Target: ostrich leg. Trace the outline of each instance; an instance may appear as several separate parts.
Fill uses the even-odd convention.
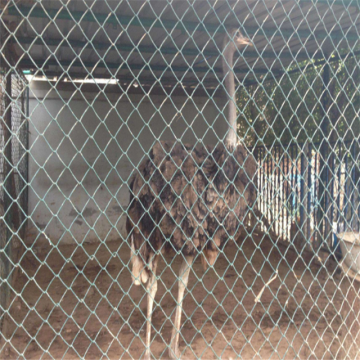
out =
[[[152,260],[152,270],[150,275],[146,286],[147,292],[147,316],[146,335],[146,339],[145,341],[146,347],[145,355],[144,360],[150,360],[150,355],[151,333],[151,328],[152,330],[151,320],[153,308],[154,299],[157,291],[157,286],[156,271],[158,259],[158,255],[155,255]]]
[[[193,261],[193,257],[189,257],[191,256],[185,258],[181,266],[179,274],[178,287],[178,292],[177,305],[175,315],[174,325],[172,331],[171,341],[169,350],[169,354],[170,358],[174,359],[178,359],[180,355],[179,346],[179,340],[181,320],[182,308],[182,304],[184,296],[184,292],[187,286],[188,282],[189,275]]]

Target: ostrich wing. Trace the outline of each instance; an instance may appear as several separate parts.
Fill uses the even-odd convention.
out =
[[[204,250],[217,252],[230,236],[235,236],[237,231],[249,208],[254,202],[256,197],[254,185],[255,181],[256,165],[255,161],[241,145],[236,148],[233,155],[229,155],[227,151],[222,145],[215,148],[198,146],[194,148],[180,143],[161,142],[156,144],[151,151],[149,158],[140,165],[131,185],[133,195],[129,207],[129,215],[136,238],[135,249],[145,248],[143,244],[146,240],[146,253],[171,248],[181,252],[185,255],[196,255],[198,251]]]

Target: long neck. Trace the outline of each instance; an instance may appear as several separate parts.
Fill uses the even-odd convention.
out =
[[[230,43],[224,54],[224,57],[222,62],[223,72],[225,79],[225,86],[228,99],[228,124],[229,128],[225,140],[225,145],[229,148],[235,148],[237,141],[237,133],[236,135],[237,123],[236,107],[235,98],[235,82],[233,70],[233,61],[234,49]]]

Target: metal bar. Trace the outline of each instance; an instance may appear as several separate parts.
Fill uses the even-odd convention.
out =
[[[264,149],[261,148],[260,150],[261,158],[260,179],[261,193],[265,195],[264,192],[264,187],[263,189],[264,183],[264,167],[263,169],[264,163]],[[264,196],[262,196],[261,199],[261,211],[264,212],[265,212],[264,200]]]
[[[301,174],[300,185],[300,227],[304,236],[304,228],[305,218],[304,209],[305,191],[304,186],[305,160],[305,156],[303,152],[302,151],[300,158],[300,170]]]
[[[342,155],[341,148],[342,150],[342,146],[339,142],[338,146],[339,148],[339,158],[338,177],[338,184],[337,191],[338,189],[337,196],[337,226],[339,226],[340,216],[341,211],[340,210],[340,202],[341,184],[341,173],[342,159]]]
[[[93,73],[94,78],[109,79],[117,79],[122,86],[134,84],[135,82],[139,85],[149,87],[158,87],[161,85],[155,85],[159,83],[159,81],[155,76],[140,76],[136,78],[132,76],[121,75],[109,76],[109,74]],[[169,87],[173,88],[178,86],[185,87],[195,87],[198,89],[205,89],[203,88],[212,89],[219,88],[219,81],[209,81],[199,77],[199,80],[189,80],[175,81],[173,78],[161,76],[161,84],[165,89]],[[46,76],[48,82],[54,82],[59,81],[60,78],[71,78],[73,81],[78,80],[84,80],[89,73],[85,73],[69,71],[65,72],[53,71],[49,71],[45,69],[41,69],[41,74]],[[113,86],[112,91],[116,91],[114,84],[106,84],[84,83],[82,86],[89,86],[93,85],[98,87]],[[57,86],[56,88],[67,85],[71,85],[71,83],[62,81]],[[37,75],[35,70],[32,74]],[[53,80],[54,76],[59,79]],[[87,77],[89,80],[93,78]],[[220,90],[222,90],[220,86]]]
[[[291,215],[289,219],[290,231],[290,236],[292,236],[291,231],[292,219],[294,212],[294,205],[293,203],[295,199],[296,187],[292,184],[294,184],[294,175],[293,177],[294,167],[293,163],[294,159],[294,149],[293,145],[291,145],[290,150],[290,170],[290,187],[291,192],[290,199],[290,215]]]
[[[282,171],[281,178],[282,176],[281,187],[282,188],[281,195],[282,197],[281,202],[282,222],[282,228],[283,238],[286,239],[286,235],[285,231],[286,227],[285,220],[285,211],[284,206],[285,208],[286,194],[286,185],[284,180],[285,178],[285,153],[283,150],[283,154],[281,164]]]
[[[26,97],[27,99],[27,90],[21,92],[20,98],[21,104],[21,119],[23,120],[20,124],[18,131],[19,137],[18,141],[25,149],[24,155],[21,159],[19,156],[19,162],[16,169],[15,173],[17,176],[19,187],[17,192],[20,224],[19,232],[22,239],[25,235],[26,225],[26,216],[27,212],[26,208],[27,190],[27,176],[22,169],[25,165],[25,170],[26,172],[28,167],[27,156],[27,149],[28,127],[27,129],[28,122],[26,118],[27,110]],[[25,131],[25,139],[21,136]],[[20,150],[20,144],[19,147]]]
[[[13,226],[17,232],[19,226],[18,211],[17,206],[15,201],[17,196],[16,197],[15,189],[14,168],[12,156],[12,101],[13,101],[11,96],[12,92],[12,77],[10,69],[6,78],[6,86],[5,103],[6,113],[4,116],[4,159],[5,168],[4,173],[4,178],[8,177],[4,181],[4,187],[6,190],[4,193],[4,201],[5,211],[8,211],[9,221],[7,223],[8,227]]]
[[[277,191],[278,193],[277,184],[277,175],[278,168],[277,153],[278,147],[274,145],[274,158],[273,156],[274,163],[273,176],[274,180],[273,185],[273,196],[274,206],[275,222],[274,227],[275,225],[275,231],[278,235],[279,237],[279,222],[280,218],[278,212],[278,198]]]
[[[317,220],[317,215],[319,204],[317,200],[318,198],[319,177],[320,166],[319,161],[319,155],[318,151],[316,151],[315,160],[315,179],[314,186],[315,184],[314,198],[315,196],[314,203],[316,200],[316,205],[317,205],[315,213],[314,226],[315,224],[317,228],[318,223]],[[318,237],[318,234],[315,234],[316,237]]]
[[[357,208],[355,209],[357,214],[356,219],[356,228],[358,232],[360,229],[360,178],[359,180],[360,171],[359,167],[358,156],[355,160],[356,171],[355,176],[356,181],[355,185],[356,189],[356,204]],[[357,143],[356,146],[359,155],[359,146]]]
[[[297,146],[295,149],[296,155],[295,165],[296,164],[295,170],[296,178],[295,176],[296,194],[295,202],[296,214],[296,222],[299,222],[297,221],[298,213],[298,205],[301,193],[301,178],[300,181],[300,189],[298,189],[298,185],[299,171],[298,166],[299,168],[299,157],[298,159],[299,153],[299,149]],[[300,159],[300,168],[301,166],[301,157]]]
[[[356,203],[355,200],[355,160],[354,162],[355,156],[355,142],[353,142],[351,148],[352,159],[351,160],[352,164],[351,173],[351,196],[351,216],[352,230],[355,231],[355,221],[356,215],[354,213],[354,207]]]
[[[297,223],[297,219],[296,202],[297,189],[295,177],[296,176],[295,174],[297,163],[295,155],[296,147],[295,149],[295,145],[292,149],[291,168],[291,186],[292,191],[291,210],[292,217],[291,218],[291,222]]]
[[[274,198],[273,194],[274,190],[274,185],[273,180],[274,182],[273,169],[274,157],[273,152],[271,152],[272,154],[270,161],[270,174],[271,178],[270,183],[270,201],[271,207],[270,205],[271,213],[271,218],[272,222],[274,220],[274,216],[273,215],[275,214],[274,209]],[[273,227],[274,232],[276,233],[276,224],[274,224]]]
[[[288,209],[289,203],[288,204],[289,196],[289,183],[288,178],[289,180],[289,174],[291,157],[289,153],[288,151],[287,155],[286,172],[286,180],[287,178],[286,185],[286,225],[287,235],[290,236],[292,235],[289,233],[290,225],[289,219],[291,219],[291,212],[289,215],[289,207]],[[292,200],[291,198],[290,209],[291,209]],[[291,145],[289,150],[293,148],[292,147]]]
[[[333,228],[334,216],[334,209],[335,193],[334,195],[335,187],[335,172],[334,174],[335,168],[335,155],[334,157],[335,152],[333,148],[332,153],[330,159],[332,172],[331,177],[331,197],[329,207],[330,205],[330,225],[331,229]]]
[[[329,200],[331,188],[331,185],[329,177],[330,171],[329,166],[329,162],[331,162],[331,158],[328,156],[326,160],[326,184],[327,184],[324,195],[325,195],[325,204],[326,214],[324,219],[325,221],[325,233],[326,239],[329,239],[330,230],[329,211],[329,204],[330,200]],[[329,147],[329,152],[331,151]]]
[[[85,11],[70,11],[64,7],[60,9],[44,9],[37,7],[28,7],[19,5],[7,8],[8,15],[35,18],[45,18],[51,21],[58,20],[83,21],[98,22],[102,24],[114,24],[124,26],[122,27],[135,26],[149,28],[157,28],[192,32],[197,31],[202,31],[214,33],[223,33],[227,30],[223,24],[220,25],[203,22],[176,21],[164,19],[160,20],[138,16],[129,16],[113,14],[102,14]],[[285,38],[305,38],[308,42],[309,38],[320,39],[331,39],[334,41],[346,39],[349,41],[358,41],[358,34],[346,32],[345,34],[341,31],[331,32],[331,36],[327,31],[320,31],[284,29],[279,27],[263,29],[258,27],[248,27],[244,30],[246,35],[265,36],[269,37],[278,36]],[[233,23],[228,26],[234,27]]]
[[[6,321],[4,321],[9,304],[10,298],[10,288],[8,284],[11,284],[11,264],[9,259],[12,259],[11,248],[11,240],[13,235],[12,231],[13,225],[13,215],[12,210],[13,198],[12,200],[13,193],[12,189],[13,185],[11,174],[13,169],[12,165],[11,120],[12,110],[11,105],[12,101],[11,96],[12,91],[11,74],[10,69],[6,67],[7,73],[5,79],[6,83],[5,87],[4,102],[4,112],[2,121],[4,148],[3,147],[4,165],[4,178],[3,182],[4,196],[4,210],[5,236],[0,236],[0,260],[1,264],[0,269],[0,275],[1,279],[0,286],[0,331],[6,334],[7,330]],[[5,51],[6,58],[9,58],[8,50],[6,46]]]
[[[285,241],[287,238],[287,228],[286,224],[287,214],[287,182],[285,181],[287,178],[286,166],[287,162],[287,152],[285,155],[285,150],[283,150],[282,169],[282,206],[283,222],[282,222],[284,237]]]
[[[277,174],[275,178],[276,180],[276,193],[277,191],[276,198],[276,202],[278,219],[277,223],[279,236],[282,237],[281,230],[281,224],[282,220],[281,215],[281,200],[280,202],[281,198],[280,186],[281,188],[280,181],[281,170],[280,159],[281,158],[280,151],[280,145],[276,148],[278,149],[277,154],[277,158],[276,163],[277,161],[276,168],[276,172]]]
[[[67,39],[57,39],[37,37],[16,37],[16,41],[12,40],[13,43],[19,43],[19,44],[48,46],[82,48],[94,48],[97,50],[107,50],[111,48],[126,52],[130,52],[134,51],[140,53],[149,53],[153,54],[157,52],[164,54],[180,54],[190,56],[197,56],[202,55],[206,57],[218,56],[222,54],[218,49],[210,50],[205,50],[199,51],[198,49],[182,48],[181,49],[161,46],[160,48],[153,46],[137,45],[135,46],[131,44],[113,44],[109,42],[99,42],[91,41],[91,42]],[[289,52],[278,54],[272,51],[265,51],[260,53],[262,58],[278,59],[276,58],[286,59],[309,60],[319,58],[319,55],[314,54],[310,56],[307,53],[293,54]],[[257,58],[260,56],[258,51],[246,50],[243,54],[248,58]]]
[[[328,105],[329,107],[330,95],[328,89],[329,84],[330,80],[330,67],[328,63],[324,65],[323,74],[323,92],[321,97],[322,119],[320,124],[321,134],[323,139],[320,146],[320,172],[319,191],[318,195],[319,207],[317,215],[318,215],[318,221],[319,227],[323,232],[320,237],[322,241],[327,238],[325,221],[326,223],[326,193],[328,184],[327,175],[327,170],[328,164],[327,164],[329,145],[329,126],[330,120],[327,113]]]
[[[276,215],[275,227],[277,228],[277,233],[280,238],[280,231],[279,222],[281,221],[280,216],[278,209],[278,203],[279,199],[278,190],[278,157],[279,147],[275,145],[274,170],[273,168],[274,180],[273,194],[274,200],[274,212]]]
[[[190,80],[186,79],[177,81],[173,78],[161,76],[161,85],[163,86],[158,85],[159,79],[149,76],[139,76],[138,78],[134,78],[134,76],[128,76],[120,74],[113,75],[93,72],[93,78],[118,79],[121,85],[127,84],[136,83],[147,89],[150,87],[153,89],[159,89],[161,93],[163,88],[166,90],[181,86],[181,90],[201,92],[203,96],[209,96],[214,91],[223,91],[223,89],[220,85],[220,81],[216,79],[212,80],[205,80],[199,76],[194,80]],[[41,73],[49,78],[47,81],[52,81],[51,77],[64,78],[68,77],[73,80],[84,79],[90,73],[85,73],[69,71],[66,72],[62,71],[50,71],[46,69],[41,69]],[[103,87],[107,84],[101,84],[83,83],[81,87],[93,85],[98,88],[94,89],[98,92],[99,87]],[[67,82],[61,82],[57,87],[66,85],[71,83]],[[130,90],[128,87],[127,91],[137,92],[133,86]],[[110,85],[114,87],[111,91],[117,91],[115,85]],[[140,93],[140,87],[139,85],[137,93]],[[34,70],[32,74],[36,75],[36,70]],[[207,94],[204,89],[208,92]]]
[[[270,223],[271,223],[271,205],[270,207],[271,201],[270,189],[271,185],[270,170],[270,162],[268,154],[266,152],[266,168],[267,178],[266,195],[267,199],[266,208],[268,216],[266,217],[268,218]]]
[[[258,192],[259,195],[257,199],[258,205],[260,212],[262,211],[262,188],[261,183],[262,185],[261,176],[261,168],[262,160],[261,162],[262,149],[259,148],[258,151],[258,156],[257,161],[259,165],[258,170],[258,177],[257,175],[258,187],[259,191]]]
[[[354,202],[355,207],[354,208],[354,216],[355,222],[354,227],[354,231],[359,231],[359,217],[360,203],[359,182],[359,174],[360,176],[358,159],[359,153],[359,145],[356,143],[354,143],[354,191],[355,195]],[[357,154],[358,156],[355,155]]]
[[[29,101],[30,103],[30,97],[29,90],[30,86],[28,85],[26,89],[26,129],[25,148],[26,152],[25,159],[27,165],[26,170],[25,178],[26,182],[25,187],[26,185],[25,194],[25,200],[26,202],[24,210],[26,213],[26,215],[29,215],[29,183],[30,175],[29,170],[30,172],[29,161],[29,120],[28,122],[30,115],[30,107]],[[26,220],[26,224],[27,226],[27,222]]]
[[[217,67],[211,67],[205,66],[201,67],[181,66],[150,65],[146,64],[127,64],[126,62],[120,63],[110,63],[102,61],[96,62],[82,61],[78,60],[74,61],[62,60],[46,60],[44,61],[40,59],[33,60],[27,59],[20,60],[19,66],[23,68],[32,68],[34,67],[38,69],[49,66],[74,67],[91,68],[93,72],[96,68],[107,69],[116,69],[116,72],[123,69],[130,70],[164,71],[171,70],[174,72],[188,72],[195,73],[199,72],[214,73],[222,74],[222,69]],[[246,74],[250,71],[247,69],[234,69],[234,73]],[[263,74],[268,71],[265,69],[258,69],[253,71],[256,73]],[[70,69],[65,70],[69,71]]]
[[[349,178],[348,159],[349,155],[348,153],[348,149],[345,149],[345,175],[344,188],[345,186],[344,193],[344,206],[345,224],[346,228],[345,231],[348,231],[350,219],[349,220],[348,212],[350,207],[349,206],[349,183],[348,185]]]
[[[268,183],[267,174],[267,165],[266,152],[264,147],[263,158],[263,167],[262,171],[263,177],[263,185]],[[267,186],[263,186],[263,190],[264,194],[263,199],[263,212],[267,218],[268,213],[267,206],[266,207],[267,201]]]
[[[162,96],[166,95],[175,96],[207,97],[211,96],[215,97],[223,95],[223,90],[221,87],[213,88],[207,88],[200,84],[195,86],[185,85],[182,83],[175,82],[173,86],[167,85],[160,86],[155,84],[155,80],[152,84],[144,84],[140,81],[137,81],[142,85],[137,87],[132,86],[130,82],[121,82],[120,80],[118,84],[105,85],[107,84],[85,83],[75,83],[68,81],[62,81],[49,87],[58,89],[56,90],[74,91],[78,90],[82,92],[89,92],[110,91],[111,93],[122,94],[126,93],[131,94],[139,94],[158,95]],[[51,81],[48,80],[40,83],[48,83]],[[39,96],[38,99],[42,99]]]
[[[313,215],[311,210],[312,194],[312,147],[310,143],[308,149],[309,151],[307,155],[307,178],[308,176],[307,183],[308,181],[307,188],[307,192],[308,192],[307,197],[307,201],[306,232],[306,236],[307,240],[311,242],[310,234],[311,236],[310,220]]]

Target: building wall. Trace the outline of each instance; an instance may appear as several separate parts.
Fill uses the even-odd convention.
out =
[[[217,136],[223,137],[227,129],[221,112],[226,102],[223,98],[218,98],[214,101],[206,97],[191,97],[181,96],[169,98],[162,96],[145,97],[141,95],[128,95],[110,90],[100,97],[97,92],[85,92],[54,89],[46,82],[32,82],[30,94],[30,142],[29,175],[31,186],[29,193],[29,209],[31,217],[28,234],[29,242],[44,237],[55,243],[61,242],[107,241],[126,237],[125,221],[126,209],[129,199],[128,185],[133,170],[141,161],[156,139],[167,140],[181,139],[184,143],[194,143],[198,137],[208,144],[215,144],[218,140]]]

